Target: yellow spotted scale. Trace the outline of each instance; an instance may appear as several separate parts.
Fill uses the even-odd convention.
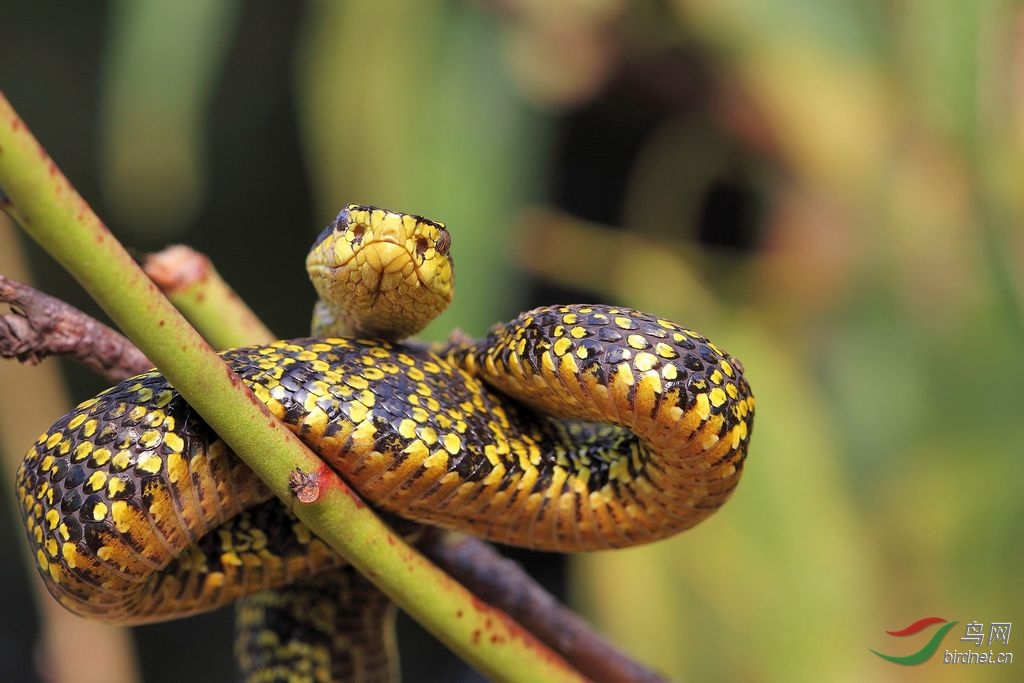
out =
[[[373,339],[303,338],[226,351],[223,358],[263,403],[375,507],[410,520],[462,530],[495,541],[548,550],[581,551],[628,546],[664,538],[699,523],[727,500],[740,479],[753,425],[754,401],[740,363],[697,332],[639,311],[600,305],[540,307],[494,327],[483,340],[454,342],[443,348]],[[340,559],[300,524],[158,374],[152,371],[126,381],[84,402],[40,436],[17,473],[18,499],[39,570],[53,596],[76,613],[117,623],[143,623],[210,610],[258,590],[282,586],[343,564]],[[433,231],[427,242],[411,238],[405,249],[416,269],[429,257],[447,255],[446,232]],[[377,223],[406,215],[352,206],[346,220],[372,230]],[[398,258],[392,269],[410,286],[409,266]],[[322,330],[345,313],[324,309]],[[411,227],[441,226],[413,216]]]

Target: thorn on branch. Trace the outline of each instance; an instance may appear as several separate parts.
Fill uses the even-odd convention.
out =
[[[292,492],[301,503],[308,504],[314,503],[318,499],[320,492],[320,487],[319,483],[320,477],[317,472],[307,473],[298,468],[294,468],[289,474],[289,484]]]

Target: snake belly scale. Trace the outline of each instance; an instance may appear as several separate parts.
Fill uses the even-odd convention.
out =
[[[491,540],[548,550],[579,551],[628,546],[664,538],[700,522],[726,501],[740,479],[753,425],[754,401],[740,363],[698,333],[666,320],[624,308],[593,305],[539,308],[493,328],[483,340],[454,342],[443,348],[370,339],[302,338],[224,352],[224,359],[261,401],[375,507],[411,520],[463,530]],[[116,623],[142,623],[209,610],[258,590],[281,586],[343,564],[341,560],[289,513],[156,371],[127,380],[80,405],[38,438],[17,473],[18,500],[39,570],[53,596],[74,612]]]

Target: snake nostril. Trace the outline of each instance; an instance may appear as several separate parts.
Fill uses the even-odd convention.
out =
[[[424,237],[421,236],[416,238],[416,250],[419,255],[423,255],[429,248],[429,244],[428,240]]]
[[[352,242],[355,246],[361,243],[365,234],[366,228],[363,224],[355,224],[351,229],[352,238]]]

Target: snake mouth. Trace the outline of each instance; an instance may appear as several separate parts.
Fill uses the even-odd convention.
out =
[[[376,280],[379,289],[387,290],[393,289],[403,282],[410,286],[409,275],[415,273],[417,283],[422,287],[430,289],[431,277],[431,269],[417,259],[417,254],[410,249],[407,242],[384,238],[379,238],[372,242],[363,244],[351,254],[338,268],[350,267],[352,259],[362,257],[358,268],[362,273],[362,280],[368,284],[367,272],[376,273]]]
[[[355,247],[350,255],[343,261],[333,266],[324,265],[320,266],[331,277],[336,277],[345,270],[360,273],[360,279],[369,290],[385,291],[397,288],[402,282],[409,286],[408,275],[414,274],[419,285],[429,289],[432,278],[423,265],[417,263],[416,254],[407,246],[406,242],[386,237],[378,237],[372,241],[363,243]]]

